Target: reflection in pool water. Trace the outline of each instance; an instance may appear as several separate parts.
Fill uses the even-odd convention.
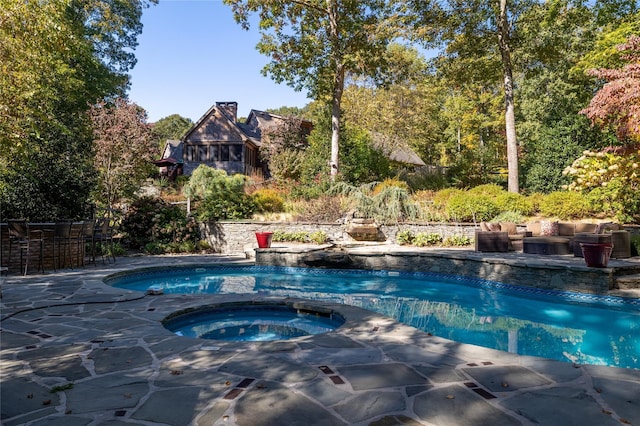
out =
[[[115,277],[106,281],[111,285],[143,292],[151,286],[161,286],[165,293],[237,293],[302,298],[348,304],[378,312],[440,337],[515,353],[588,364],[640,368],[640,304],[617,299],[563,292],[554,292],[481,281],[439,276],[433,274],[375,271],[329,270],[299,268],[215,266],[203,268],[173,268]]]

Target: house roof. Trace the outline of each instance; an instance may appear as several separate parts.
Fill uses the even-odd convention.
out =
[[[426,163],[420,158],[418,154],[409,147],[407,143],[396,137],[391,137],[378,133],[372,133],[373,146],[383,151],[388,158],[393,161],[420,166],[426,166]]]
[[[167,140],[165,143],[165,147],[162,153],[162,158],[159,160],[154,160],[153,163],[159,167],[164,167],[175,164],[183,164],[182,155],[183,149],[183,145],[181,140]],[[167,160],[169,163],[167,164]]]

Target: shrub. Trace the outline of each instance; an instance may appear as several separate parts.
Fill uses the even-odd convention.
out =
[[[502,212],[510,211],[527,216],[534,214],[535,210],[532,200],[520,194],[506,192],[502,192],[496,196],[495,200],[498,207]]]
[[[474,222],[489,221],[499,213],[500,209],[492,198],[483,194],[477,194],[469,192],[462,192],[452,196],[449,200],[446,208],[446,212],[449,217],[457,221],[466,222]]]
[[[406,230],[402,230],[397,233],[396,238],[397,242],[401,245],[408,245],[412,244],[415,237],[412,231],[407,229]]]
[[[195,246],[200,237],[198,225],[193,218],[187,217],[185,212],[178,206],[169,204],[158,198],[148,197],[142,197],[132,203],[122,221],[120,228],[125,235],[131,248],[135,249],[146,248],[151,242],[149,253],[164,252],[155,246],[164,247],[170,243],[179,243],[190,242]]]
[[[276,213],[284,211],[284,200],[277,190],[273,189],[265,188],[267,189],[260,189],[254,192],[252,195],[257,211],[263,213],[268,213],[272,212]]]
[[[413,240],[413,245],[420,247],[436,245],[442,243],[443,239],[442,236],[436,233],[418,233]]]
[[[523,215],[517,212],[509,211],[504,211],[498,215],[494,218],[493,217],[493,221],[498,222],[506,222],[521,223],[525,220],[524,219]]]
[[[443,240],[443,245],[448,246],[459,247],[471,245],[472,241],[470,237],[461,234],[452,235],[447,237]]]
[[[184,188],[185,195],[194,198],[198,218],[202,221],[210,221],[230,219],[241,219],[251,217],[256,208],[253,198],[245,193],[244,188],[247,177],[238,174],[230,176],[223,170],[215,169],[201,164],[193,173],[189,182]]]
[[[317,244],[323,244],[328,241],[328,237],[326,233],[323,231],[315,231],[308,236],[309,240]]]
[[[631,239],[631,256],[640,256],[640,235],[633,235],[635,236],[631,236],[630,241]]]
[[[279,242],[306,242],[308,237],[305,231],[288,232],[282,231],[275,231],[272,236],[272,241]]]
[[[556,191],[546,195],[541,201],[540,206],[540,213],[545,216],[550,217],[557,217],[560,219],[574,219],[588,216],[592,213],[587,200],[581,193],[570,191]]]
[[[479,185],[472,188],[468,191],[470,194],[483,195],[494,198],[496,198],[506,192],[502,187],[496,184],[482,184],[484,185]]]
[[[302,243],[311,242],[318,244],[322,244],[328,241],[328,237],[325,231],[318,230],[309,234],[304,231],[295,231],[291,232],[281,231],[275,231],[272,236],[272,241],[279,242],[298,242]]]
[[[304,200],[290,204],[294,216],[294,220],[298,221],[319,222],[334,222],[344,216],[346,212],[342,207],[340,197],[325,196],[305,201]]]
[[[455,188],[448,188],[436,192],[433,196],[433,202],[434,206],[438,208],[445,209],[449,201],[453,196],[454,196],[466,193],[463,190]]]

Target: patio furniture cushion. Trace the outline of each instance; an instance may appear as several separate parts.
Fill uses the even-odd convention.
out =
[[[540,224],[540,235],[543,236],[554,236],[559,235],[559,226],[557,221],[541,221]]]

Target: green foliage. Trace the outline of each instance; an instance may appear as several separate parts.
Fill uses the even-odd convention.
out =
[[[437,245],[443,242],[443,237],[436,233],[417,233],[413,239],[412,244],[419,247],[432,246]]]
[[[152,129],[154,139],[158,142],[158,146],[162,149],[167,140],[179,140],[193,124],[191,119],[183,117],[178,114],[173,114],[158,120],[158,121],[153,124]]]
[[[532,200],[520,194],[503,191],[495,196],[495,200],[498,207],[501,212],[512,212],[524,216],[529,216],[535,213],[535,209]]]
[[[144,247],[147,252],[154,254],[170,251],[175,251],[177,247],[181,247],[186,251],[193,251],[200,237],[198,225],[193,218],[187,217],[185,212],[178,206],[169,204],[157,198],[149,197],[142,197],[133,202],[119,227],[126,237],[130,247],[134,249],[139,249]]]
[[[463,222],[475,222],[488,221],[501,212],[493,197],[483,194],[466,193],[454,194],[449,200],[446,209],[447,214],[452,220]]]
[[[447,205],[452,197],[457,196],[464,194],[463,190],[456,188],[448,188],[437,191],[434,195],[433,198],[433,203],[435,207],[444,209]]]
[[[576,192],[564,191],[556,191],[546,195],[541,201],[540,206],[540,213],[545,216],[550,217],[556,217],[560,219],[575,219],[588,216],[592,213],[587,200],[584,196]]]
[[[453,235],[446,237],[443,241],[443,245],[453,247],[462,247],[471,245],[472,241],[471,237],[459,234],[455,234],[457,235]]]
[[[474,187],[468,190],[468,193],[472,195],[482,195],[494,198],[498,198],[500,196],[504,195],[505,191],[502,187],[496,184],[483,184]]]
[[[274,189],[266,188],[264,189],[260,189],[256,191],[252,194],[252,197],[256,206],[256,211],[263,213],[276,212],[284,212],[284,200],[278,191]]]
[[[272,237],[272,241],[277,242],[292,242],[307,243],[311,242],[319,245],[327,242],[328,238],[326,232],[318,230],[311,233],[303,231],[295,231],[291,232],[283,231],[275,231]]]
[[[405,185],[397,186],[390,180],[385,185],[381,185],[375,182],[357,187],[341,182],[334,185],[329,192],[331,194],[344,196],[351,200],[358,214],[362,217],[371,218],[385,222],[392,222],[402,220],[418,218],[419,214],[418,207],[412,200]]]
[[[619,223],[640,223],[640,193],[631,189],[628,185],[628,182],[619,178],[615,178],[610,180],[607,184],[603,186],[595,187],[586,193],[586,198],[591,210],[608,217],[614,217]]]
[[[186,196],[194,198],[197,202],[196,210],[198,219],[202,221],[211,221],[250,218],[256,209],[256,205],[252,197],[246,194],[244,189],[247,177],[238,174],[230,176],[223,170],[217,169],[201,164],[192,174],[190,182],[182,189]]]
[[[396,235],[396,241],[401,245],[410,245],[413,243],[415,236],[413,232],[410,230],[406,229],[399,231]]]
[[[630,237],[631,245],[631,256],[640,256],[640,235],[633,235]]]
[[[308,233],[304,231],[278,231],[273,232],[272,241],[277,242],[298,242],[302,243],[307,242],[308,238]]]
[[[324,243],[328,241],[328,237],[326,233],[327,232],[321,231],[319,230],[314,232],[309,235],[309,240],[314,243],[319,245]]]
[[[497,222],[512,222],[517,224],[524,222],[524,217],[521,213],[512,211],[503,211],[495,217],[492,221]]]

